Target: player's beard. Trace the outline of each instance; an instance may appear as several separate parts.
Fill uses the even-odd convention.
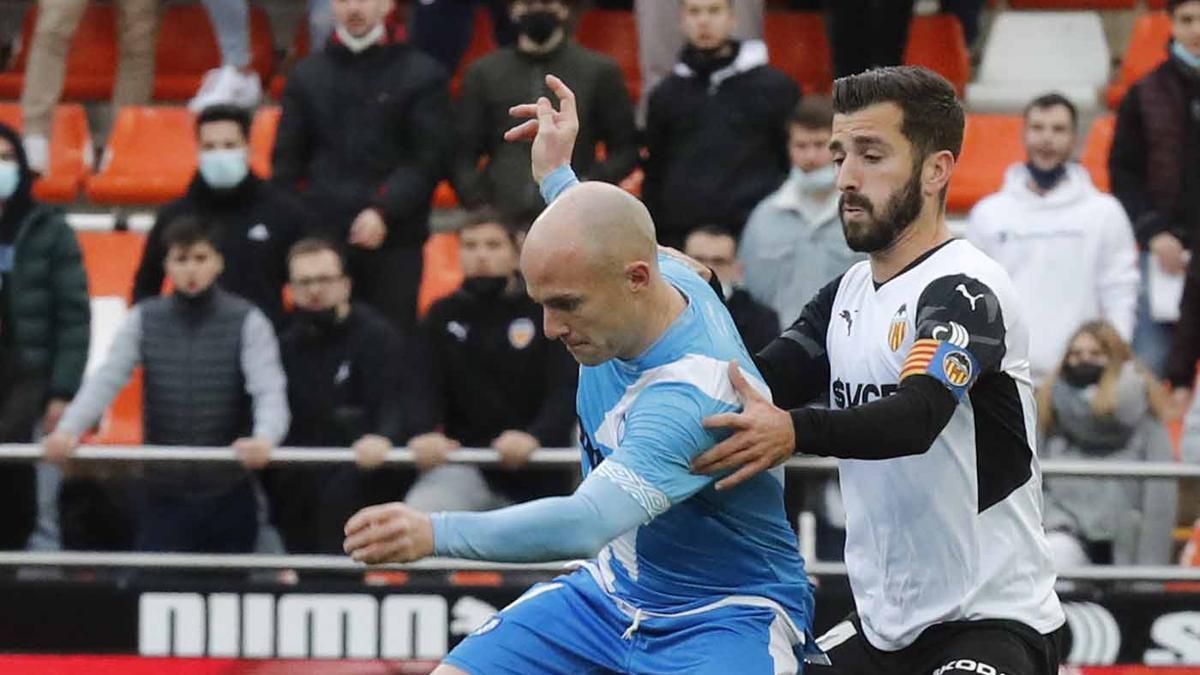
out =
[[[902,233],[916,221],[922,209],[921,173],[918,166],[914,167],[909,179],[903,188],[890,196],[882,213],[877,218],[875,206],[866,196],[856,192],[843,192],[839,200],[839,214],[842,218],[844,236],[850,249],[857,252],[873,253],[889,248]],[[865,219],[853,222],[846,222],[843,209],[848,206],[862,209]]]

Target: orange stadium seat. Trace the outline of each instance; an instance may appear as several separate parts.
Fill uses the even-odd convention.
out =
[[[1034,10],[1038,9],[1055,10],[1109,10],[1132,9],[1137,5],[1138,0],[1008,0],[1009,9]]]
[[[197,3],[168,6],[163,17],[158,38],[156,56],[154,96],[156,100],[186,100],[196,93],[206,72],[221,65],[220,53],[213,29],[203,6]],[[250,14],[251,66],[259,75],[264,84],[268,82],[273,69],[274,50],[269,20],[264,8],[252,5]]]
[[[621,69],[632,99],[636,102],[641,96],[641,71],[638,53],[639,47],[637,28],[632,12],[615,10],[592,10],[582,15],[577,26],[575,36],[580,44],[593,50],[603,53],[616,60]]]
[[[267,178],[271,176],[272,170],[271,155],[274,145],[281,112],[279,106],[266,106],[260,108],[255,115],[250,132],[250,162],[252,170],[260,177]]]
[[[960,97],[964,94],[966,85],[970,78],[970,59],[961,23],[954,15],[944,14],[914,17],[910,27],[910,34],[905,56],[905,63],[909,65],[920,65],[935,71],[942,75],[953,84]]]
[[[55,203],[69,203],[75,201],[86,177],[89,173],[92,154],[91,140],[86,113],[80,104],[60,104],[55,111],[52,122],[49,166],[47,174],[34,183],[34,196],[40,200]],[[14,103],[0,104],[0,121],[19,131],[23,128],[20,106]]]
[[[184,107],[143,107],[131,106],[119,110],[109,138],[109,143],[100,171],[87,182],[86,192],[88,199],[101,204],[161,204],[183,194],[196,169],[196,149],[192,115]]]
[[[94,100],[109,98],[112,90],[117,59],[114,10],[111,4],[89,2],[71,45],[68,56],[63,95],[65,99]],[[37,14],[36,2],[31,4],[24,18],[20,40],[10,68],[0,74],[0,97],[14,99],[20,96]]]
[[[797,81],[806,93],[826,93],[830,91],[833,79],[833,71],[825,25],[821,14],[814,12],[768,12],[765,19],[764,38],[767,44],[771,64]]]
[[[1130,87],[1137,81],[1149,73],[1167,58],[1167,45],[1171,36],[1171,23],[1169,17],[1163,12],[1145,14],[1139,17],[1135,23],[1132,35],[1118,71],[1116,81],[1109,86],[1106,92],[1106,101],[1110,109],[1116,109]]]
[[[1022,134],[1023,119],[1018,115],[968,114],[961,156],[953,174],[948,197],[948,211],[958,213],[967,212],[982,198],[998,190],[1002,184],[1005,171],[1011,164],[1022,161],[1024,157]]]
[[[435,233],[429,237],[424,247],[422,277],[418,297],[418,316],[423,316],[436,301],[451,294],[459,288],[463,279],[459,259],[459,239],[457,233]]]
[[[127,232],[92,232],[84,231],[77,234],[88,276],[89,291],[92,298],[107,297],[128,298],[134,275],[144,247],[144,235]],[[129,384],[121,391],[103,418],[96,434],[84,441],[90,443],[132,445],[140,444],[142,440],[142,375],[140,367],[135,372]]]
[[[1115,117],[1111,114],[1099,116],[1095,119],[1087,136],[1081,158],[1081,162],[1091,175],[1093,181],[1098,188],[1106,192],[1110,190],[1110,182],[1108,170],[1108,157],[1113,138],[1115,123]]]

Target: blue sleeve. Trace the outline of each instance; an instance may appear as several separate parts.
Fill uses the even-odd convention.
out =
[[[546,176],[541,182],[539,188],[544,200],[548,205],[569,188],[580,183],[569,163],[559,167]]]
[[[714,482],[714,477],[691,473],[691,463],[695,458],[715,445],[716,437],[702,426],[702,421],[706,416],[738,410],[736,406],[709,398],[692,385],[676,382],[667,382],[651,386],[639,395],[635,404],[626,416],[623,436],[618,438],[618,449],[594,471],[610,479],[638,501],[652,518],[666,512],[672,505],[682,502]]]
[[[433,514],[434,547],[436,556],[500,562],[534,562],[593,557],[599,550],[622,534],[649,520],[645,509],[621,487],[592,472],[571,496],[546,498],[485,513],[451,512]]]

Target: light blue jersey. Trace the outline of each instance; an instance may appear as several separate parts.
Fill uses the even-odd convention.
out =
[[[687,298],[687,307],[661,338],[639,357],[581,368],[577,398],[583,448],[583,471],[610,479],[638,501],[653,520],[622,535],[602,550],[595,564],[598,580],[607,591],[637,606],[654,611],[681,611],[733,596],[756,596],[776,602],[801,626],[811,617],[811,594],[801,558],[784,512],[782,469],[760,475],[730,491],[716,492],[713,477],[692,474],[689,464],[721,438],[701,426],[705,416],[740,410],[740,403],[728,377],[728,362],[736,359],[744,373],[763,394],[770,396],[719,296],[697,274],[675,259],[660,255],[661,274]]]

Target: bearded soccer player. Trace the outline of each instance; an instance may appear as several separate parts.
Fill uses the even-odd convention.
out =
[[[968,242],[951,237],[944,220],[946,191],[962,145],[965,115],[947,81],[920,67],[878,69],[836,81],[834,88],[835,115],[830,146],[838,169],[842,226],[850,248],[870,255],[820,291],[791,326],[754,359],[775,396],[773,404],[747,386],[734,365],[730,374],[746,405],[742,412],[711,417],[705,424],[735,433],[694,463],[694,471],[709,474],[738,469],[717,484],[727,490],[798,453],[837,457],[847,523],[846,564],[858,611],[817,641],[839,675],[978,674],[1055,675],[1064,616],[1054,589],[1055,577],[1042,525],[1040,472],[1034,448],[1035,412],[1028,357],[1029,334],[1020,303],[1004,270]],[[803,406],[827,393],[829,408]]]
[[[508,133],[510,139],[533,138],[534,173],[550,206],[530,228],[519,263],[531,298],[543,305],[546,336],[561,340],[581,365],[577,401],[583,447],[584,480],[572,496],[543,499],[485,513],[446,512],[427,515],[401,503],[369,507],[346,524],[346,551],[362,562],[407,562],[431,555],[508,562],[592,557],[578,571],[536,586],[458,645],[434,675],[503,675],[607,673],[722,675],[775,675],[800,673],[802,653],[810,648],[811,591],[783,508],[782,471],[760,474],[733,491],[717,493],[712,478],[690,472],[690,462],[722,437],[702,428],[705,416],[741,410],[726,374],[727,361],[741,362],[764,395],[766,391],[718,293],[683,263],[658,251],[649,212],[634,198],[611,184],[577,182],[568,165],[578,126],[573,92],[551,75],[547,83],[561,99],[561,113],[544,98],[515,112],[539,118]]]

